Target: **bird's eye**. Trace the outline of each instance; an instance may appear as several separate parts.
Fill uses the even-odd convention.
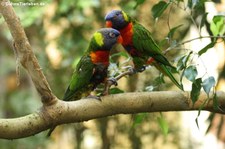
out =
[[[109,36],[112,38],[116,37],[115,36],[115,34],[111,32],[110,31]]]
[[[116,16],[119,16],[119,13],[116,13]]]

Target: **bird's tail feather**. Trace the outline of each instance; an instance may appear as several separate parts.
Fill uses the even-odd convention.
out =
[[[162,64],[160,64],[156,62],[152,63],[157,69],[165,75],[169,77],[172,82],[180,89],[183,91],[183,87],[182,84],[178,83],[178,82],[173,75],[170,69],[171,68],[169,68],[166,66]],[[172,69],[174,69],[173,66]]]

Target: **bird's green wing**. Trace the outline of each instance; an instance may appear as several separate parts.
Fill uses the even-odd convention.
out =
[[[94,65],[91,60],[90,56],[86,56],[86,55],[82,57],[77,65],[77,66],[74,72],[73,73],[72,78],[68,87],[64,95],[63,100],[67,101],[71,99],[74,95],[79,93],[79,91],[83,91],[82,92],[85,90],[84,87],[88,87],[88,86],[93,75],[94,69]]]
[[[163,56],[159,47],[155,42],[152,37],[150,32],[140,24],[134,22],[133,29],[133,44],[136,49],[137,50],[145,55],[152,57],[156,62],[153,63],[154,66],[160,71],[164,74],[168,76],[171,80],[179,89],[183,90],[183,89],[182,85],[179,84],[172,74],[171,70],[169,69],[174,69],[172,70],[176,71],[176,68],[170,64],[168,60]]]
[[[164,56],[163,56],[159,47],[155,42],[152,37],[150,32],[143,26],[140,24],[135,22],[133,26],[133,39],[132,37],[133,44],[136,49],[137,50],[147,56],[152,57],[158,62],[168,66],[173,67]]]

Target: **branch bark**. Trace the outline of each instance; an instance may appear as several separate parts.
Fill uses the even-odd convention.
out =
[[[48,105],[53,103],[57,100],[55,96],[52,92],[48,83],[43,73],[36,57],[33,52],[24,30],[22,26],[18,17],[17,17],[13,8],[8,0],[0,0],[0,12],[4,18],[7,24],[12,36],[14,40],[14,51],[16,55],[17,61],[19,61],[23,67],[27,70],[37,90],[41,97],[42,101],[42,103]]]
[[[33,135],[52,127],[53,126],[61,124],[78,122],[87,121],[93,119],[109,116],[119,114],[130,114],[144,112],[148,112],[187,111],[198,110],[205,101],[205,100],[209,100],[209,101],[202,110],[218,113],[225,114],[225,110],[213,109],[212,94],[211,94],[209,99],[206,94],[202,92],[197,102],[193,105],[188,92],[174,91],[162,91],[158,92],[150,92],[128,93],[111,95],[102,97],[101,101],[93,99],[84,99],[76,101],[70,102],[66,102],[59,100],[53,105],[47,107],[43,107],[36,112],[32,114],[23,117],[11,119],[0,119],[0,138],[9,139],[14,139],[26,137]],[[217,92],[219,107],[220,105],[220,109],[225,109],[225,92]]]

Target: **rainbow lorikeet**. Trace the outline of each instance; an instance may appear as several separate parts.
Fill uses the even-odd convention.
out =
[[[119,31],[116,30],[111,28],[104,28],[97,31],[96,31],[91,39],[89,46],[87,50],[80,60],[76,67],[75,71],[73,73],[72,78],[68,87],[64,95],[63,100],[66,101],[77,100],[90,94],[90,92],[94,90],[99,84],[104,82],[107,78],[107,75],[109,63],[109,55],[110,51],[115,44],[117,43],[121,43],[122,42],[122,38],[120,35]]]
[[[183,90],[182,84],[181,86],[174,77],[171,72],[172,69],[176,71],[176,68],[170,64],[168,60],[163,55],[160,48],[159,47],[153,39],[150,32],[143,26],[136,21],[136,20],[132,18],[123,11],[121,10],[114,10],[110,12],[105,16],[106,24],[106,26],[109,27],[113,28],[119,31],[123,39],[122,45],[123,45],[126,50],[131,56],[133,59],[134,66],[134,70],[137,72],[141,72],[145,70],[145,66],[150,64],[153,65],[160,71],[164,74],[168,76],[171,80],[179,89]]]
[[[63,98],[64,101],[71,101],[80,99],[89,95],[100,83],[104,83],[107,79],[107,75],[109,63],[109,57],[110,51],[114,45],[118,43],[122,43],[122,38],[120,35],[119,31],[116,30],[111,28],[102,28],[94,33],[93,37],[92,37],[87,50],[78,63],[74,72],[73,73],[72,78]],[[51,128],[47,135],[48,136],[50,136],[55,127]]]

